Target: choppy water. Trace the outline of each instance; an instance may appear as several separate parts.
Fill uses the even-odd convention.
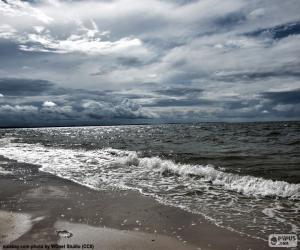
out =
[[[239,124],[209,123],[190,125],[179,124],[175,125],[157,125],[65,128],[17,129],[0,130],[0,154],[8,158],[41,166],[40,170],[74,181],[94,189],[105,189],[114,187],[139,190],[143,194],[155,197],[159,202],[181,208],[191,212],[201,214],[216,224],[246,234],[265,239],[272,233],[299,233],[300,187],[300,122],[277,123],[243,123]],[[2,167],[0,174],[14,174]]]

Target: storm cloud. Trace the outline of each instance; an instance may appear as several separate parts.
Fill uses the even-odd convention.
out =
[[[43,93],[48,94],[48,93],[51,89],[53,86],[53,84],[47,81],[43,80],[18,79],[16,78],[3,78],[1,79],[0,80],[0,93],[1,93],[6,96],[29,96],[42,95]]]
[[[300,103],[300,89],[296,89],[294,90],[284,91],[270,92],[266,92],[262,93],[263,96],[273,102],[283,104],[293,104]]]
[[[131,123],[136,119],[148,119],[153,118],[153,114],[142,109],[140,105],[126,98],[120,98],[107,92],[101,91],[91,91],[80,89],[57,88],[56,84],[42,80],[18,79],[6,79],[0,79],[0,90],[2,93],[0,99],[0,127],[20,127],[24,126],[28,127],[37,126],[57,126],[80,125],[91,125],[112,124],[115,122]],[[14,91],[15,87],[17,91]]]
[[[298,0],[257,0],[253,1],[221,0],[141,0],[137,1],[127,0],[104,1],[100,0],[59,0],[31,1],[7,0],[0,2],[0,126],[25,126],[86,125],[132,123],[208,121],[237,121],[296,120],[300,118],[299,112],[300,52],[300,4]]]

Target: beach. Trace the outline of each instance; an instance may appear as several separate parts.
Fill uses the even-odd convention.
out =
[[[137,192],[129,190],[110,190],[96,191],[67,180],[39,171],[38,167],[10,160],[5,167],[6,171],[11,168],[18,169],[18,174],[11,175],[8,173],[1,176],[0,183],[1,208],[0,217],[0,236],[2,246],[9,247],[27,246],[33,249],[44,249],[48,246],[52,249],[81,249],[89,246],[95,249],[217,249],[267,249],[267,242],[247,237],[216,226],[206,220],[201,216],[186,212],[178,208],[162,205],[150,197],[143,196]]]
[[[15,249],[148,250],[229,250],[300,249],[300,46],[300,0],[281,1],[259,0],[255,1],[189,0],[0,0],[0,250]]]

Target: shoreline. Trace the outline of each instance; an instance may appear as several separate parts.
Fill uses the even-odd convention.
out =
[[[65,244],[72,243],[92,244],[97,245],[97,249],[145,249],[249,249],[268,249],[268,243],[264,241],[247,237],[217,226],[206,220],[202,216],[189,213],[178,208],[162,205],[150,197],[144,196],[136,191],[120,190],[114,190],[96,191],[67,180],[39,171],[37,166],[9,161],[5,168],[18,170],[13,175],[7,174],[0,177],[0,216],[0,235],[2,242],[10,235],[14,234],[14,240],[10,241],[11,244],[43,244],[64,242]],[[8,223],[14,229],[10,231],[3,226],[3,220],[8,220],[9,215],[18,218]],[[66,230],[74,235],[69,238],[59,237],[57,230],[62,232]],[[18,228],[21,220],[27,227]]]

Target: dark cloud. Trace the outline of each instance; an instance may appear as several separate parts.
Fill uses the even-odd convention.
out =
[[[226,74],[222,75],[215,76],[212,78],[221,81],[230,82],[241,81],[250,82],[248,83],[254,82],[257,80],[263,80],[269,78],[285,78],[287,77],[300,78],[300,70],[297,71],[292,69],[292,66],[289,72],[289,70],[279,69],[274,69],[274,71],[257,72],[253,72],[231,73]]]
[[[136,94],[122,93],[111,91],[111,93],[115,95],[116,96],[117,96],[127,99],[140,99],[142,100],[148,98],[153,98],[153,96],[149,94]]]
[[[161,94],[169,96],[183,96],[190,95],[194,96],[195,95],[199,95],[204,90],[197,88],[168,88],[170,89],[157,90],[154,92]]]
[[[154,1],[140,0],[136,3],[129,5],[127,0],[65,0],[57,1],[19,0],[9,1],[1,0],[0,8],[0,126],[15,125],[21,126],[50,125],[86,125],[146,120],[163,121],[176,117],[177,121],[195,121],[203,119],[208,121],[229,120],[297,119],[299,115],[298,91],[269,91],[276,89],[294,89],[300,78],[299,39],[300,39],[299,0],[271,0],[248,1],[222,0],[211,1],[183,0],[160,0]]]
[[[300,21],[296,21],[298,22],[292,22],[283,24],[268,28],[260,29],[247,33],[246,34],[246,35],[253,36],[266,36],[271,37],[274,39],[281,39],[287,37],[291,35],[295,35],[300,34]]]
[[[11,78],[0,79],[0,93],[4,95],[0,97],[0,127],[37,126],[56,126],[85,125],[90,125],[113,124],[122,122],[129,123],[133,120],[138,119],[148,119],[152,117],[151,113],[144,111],[140,105],[126,98],[118,96],[111,92],[107,91],[97,91],[78,89],[59,88],[54,84],[44,80],[21,79]]]
[[[33,96],[45,94],[50,90],[52,89],[53,85],[51,82],[43,80],[22,79],[12,78],[3,78],[1,79],[0,80],[0,93],[6,96]]]
[[[203,99],[160,99],[158,100],[154,100],[152,103],[143,105],[146,107],[182,107],[199,106],[208,105],[212,103],[212,101]]]
[[[10,56],[17,51],[18,51],[18,47],[17,45],[6,40],[4,40],[0,39],[0,51],[1,57],[6,58],[4,57]]]
[[[118,59],[117,57],[117,62],[121,64],[122,66],[129,67],[139,66],[144,65],[144,62],[139,59],[140,58],[132,57],[119,57]]]
[[[177,72],[173,74],[169,76],[168,76],[166,80],[169,85],[188,85],[192,83],[194,81],[192,80],[198,79],[204,77],[201,73],[197,72]],[[184,63],[184,61],[179,61],[179,65],[185,64]]]
[[[259,99],[254,99],[246,100],[240,99],[238,100],[230,100],[223,102],[223,104],[226,108],[226,110],[230,110],[230,111],[234,110],[238,110],[250,107],[254,107],[254,106],[259,104]],[[263,107],[259,108],[262,109],[263,109]]]
[[[144,42],[150,46],[155,48],[159,48],[160,51],[161,49],[161,53],[164,53],[165,50],[167,50],[182,46],[186,43],[184,40],[179,38],[175,40],[171,39],[166,39],[159,37],[147,37],[143,39]]]
[[[217,27],[225,29],[229,29],[233,27],[234,26],[239,25],[246,21],[247,20],[247,16],[244,13],[240,12],[233,12],[235,13],[230,13],[225,16],[220,17],[218,18],[214,21]]]
[[[296,89],[296,90],[285,91],[271,92],[266,92],[262,93],[262,96],[265,98],[270,100],[275,103],[288,104],[296,104],[300,103],[300,89]]]
[[[110,118],[123,119],[148,118],[148,116],[143,114],[144,113],[140,112],[141,107],[137,104],[127,99],[122,100],[119,104],[91,101],[86,101],[83,106],[85,108],[84,111],[88,116],[94,119],[105,119]]]
[[[90,73],[90,76],[99,76],[104,75],[113,71],[116,70],[140,67],[147,64],[149,62],[145,62],[138,58],[134,57],[127,57],[123,56],[125,57],[119,57],[112,61],[110,65],[108,65],[106,64],[100,67],[99,68],[96,72]]]

